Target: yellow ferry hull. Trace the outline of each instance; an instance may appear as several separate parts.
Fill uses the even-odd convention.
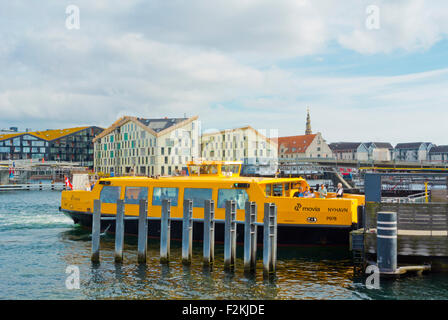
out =
[[[237,162],[223,162],[207,161],[198,163],[189,163],[188,176],[160,177],[156,178],[142,177],[119,177],[102,179],[96,183],[92,191],[63,191],[61,197],[61,211],[70,216],[75,222],[91,228],[94,200],[101,200],[101,216],[115,216],[118,200],[124,200],[125,217],[135,217],[125,221],[125,233],[137,234],[137,218],[139,214],[139,199],[147,200],[147,211],[149,219],[149,236],[159,237],[160,233],[161,199],[170,199],[171,232],[174,239],[181,236],[181,222],[183,215],[183,204],[185,199],[193,199],[194,234],[194,239],[199,240],[203,237],[202,222],[204,215],[204,200],[213,200],[216,226],[216,241],[223,240],[223,228],[225,217],[225,201],[234,200],[236,205],[236,219],[239,223],[237,239],[242,240],[245,202],[249,201],[257,204],[257,218],[259,233],[262,229],[265,203],[275,203],[277,210],[278,240],[280,244],[319,243],[348,243],[349,231],[358,224],[360,214],[364,201],[364,196],[345,194],[343,198],[336,198],[335,194],[322,192],[323,198],[309,197],[295,197],[312,190],[304,178],[259,178],[238,176],[242,166]],[[115,227],[113,219],[101,221],[103,229],[108,228],[113,232]]]

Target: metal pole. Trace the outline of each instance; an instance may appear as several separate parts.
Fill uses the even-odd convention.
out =
[[[92,219],[92,246],[91,261],[94,262],[99,262],[100,260],[99,252],[100,250],[100,239],[101,217],[101,204],[100,200],[94,200],[94,209]]]
[[[236,252],[236,204],[234,200],[227,200],[225,204],[225,219],[224,252],[224,266],[225,270],[233,270],[234,268]]]
[[[273,203],[265,203],[264,208],[264,227],[263,250],[263,262],[264,274],[268,275],[275,272],[276,265],[277,247],[277,228],[276,205]]]
[[[147,202],[144,198],[139,201],[139,207],[138,230],[138,263],[146,263],[147,257],[147,246],[148,230],[147,207]]]
[[[270,228],[271,250],[272,251],[271,258],[271,272],[275,274],[277,262],[277,208],[275,204],[271,204],[270,209]]]
[[[394,273],[397,268],[397,212],[378,212],[377,219],[377,264],[379,269],[381,273]]]
[[[123,257],[124,237],[124,200],[119,199],[121,200],[117,200],[116,209],[116,217],[115,240],[115,262],[119,263],[123,261]]]
[[[249,201],[245,203],[245,218],[244,241],[244,268],[245,272],[250,272],[256,270],[256,262],[257,240],[257,228],[256,224],[257,216],[257,206],[256,202],[249,202]]]
[[[214,209],[214,200],[205,200],[204,217],[204,223],[203,246],[203,260],[204,266],[208,266],[213,265],[214,259],[215,230]]]
[[[162,209],[161,224],[160,247],[160,263],[168,263],[170,256],[170,227],[171,223],[170,210],[170,203],[172,202],[168,199],[162,199]]]
[[[187,265],[191,264],[192,256],[192,213],[193,201],[190,199],[184,199],[183,216],[183,221],[182,244],[182,263]]]

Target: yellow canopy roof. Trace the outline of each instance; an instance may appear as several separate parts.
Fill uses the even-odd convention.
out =
[[[59,129],[42,131],[26,132],[11,134],[0,134],[0,141],[8,139],[14,137],[24,135],[31,135],[38,138],[48,141],[51,141],[62,137],[82,130],[83,130],[90,127],[89,126],[85,126],[83,127],[79,127],[64,129]]]

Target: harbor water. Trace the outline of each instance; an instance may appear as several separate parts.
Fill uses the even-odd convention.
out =
[[[171,245],[171,260],[168,266],[159,264],[159,240],[149,239],[148,264],[137,265],[137,238],[130,236],[125,238],[124,261],[121,265],[114,263],[114,235],[104,234],[101,239],[101,262],[97,266],[90,261],[91,240],[89,231],[73,224],[72,220],[58,211],[60,203],[60,191],[11,191],[0,193],[0,299],[233,299],[269,300],[316,299],[336,299],[353,300],[376,299],[448,299],[448,274],[429,274],[421,276],[403,278],[393,281],[381,280],[380,289],[370,289],[365,286],[365,278],[355,278],[350,253],[347,246],[321,247],[278,247],[278,262],[276,276],[270,280],[263,279],[261,258],[262,248],[258,250],[259,256],[256,275],[248,276],[243,274],[242,247],[238,246],[235,273],[224,272],[223,245],[217,245],[215,251],[216,262],[212,270],[202,268],[202,243],[194,243],[192,265],[187,267],[181,264],[181,243],[173,241]],[[79,268],[80,289],[69,289],[66,283],[72,266]]]

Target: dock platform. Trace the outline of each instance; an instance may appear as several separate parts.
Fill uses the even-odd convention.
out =
[[[444,203],[367,203],[365,215],[364,227],[351,232],[350,237],[350,247],[358,264],[366,264],[368,260],[377,255],[377,216],[378,212],[390,211],[397,213],[397,255],[400,263],[411,263],[420,266],[418,270],[414,268],[399,268],[394,272],[398,274],[413,271],[426,271],[426,266],[430,265],[432,271],[448,271],[448,204]]]

